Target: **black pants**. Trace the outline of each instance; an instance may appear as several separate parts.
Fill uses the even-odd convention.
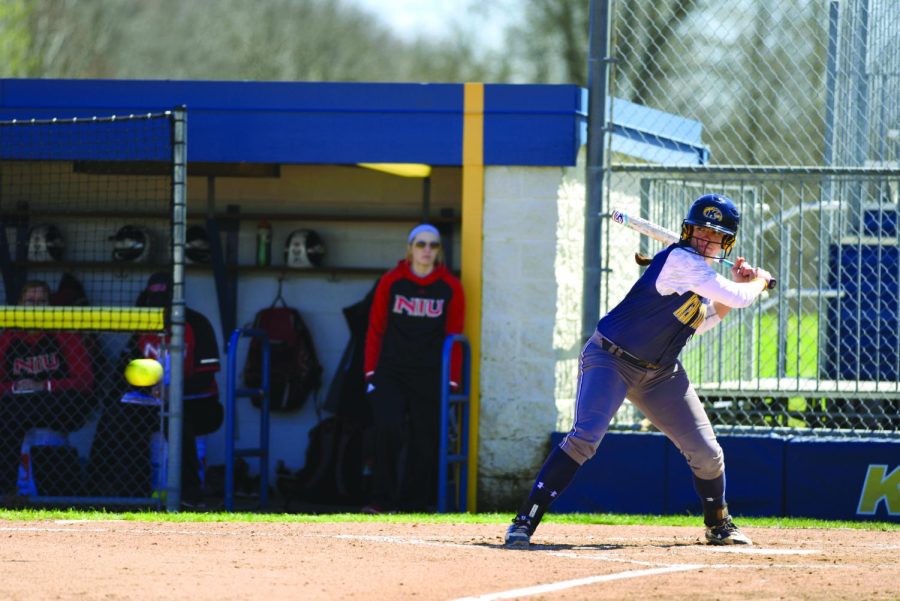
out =
[[[436,506],[437,494],[440,411],[440,374],[435,372],[408,374],[379,368],[372,383],[375,388],[369,395],[374,419],[374,447],[375,463],[373,477],[372,503],[385,510],[426,511]]]
[[[85,424],[95,402],[90,393],[69,391],[67,392],[42,392],[22,394],[7,394],[0,398],[0,493],[10,492],[16,485],[21,446],[26,432],[33,428],[47,428],[66,433],[79,429]]]
[[[160,413],[157,407],[137,405],[115,401],[106,408],[99,422],[90,453],[89,478],[93,494],[103,496],[146,497],[152,494],[150,444],[152,433],[160,431]],[[199,466],[196,449],[196,437],[216,431],[223,422],[224,410],[217,396],[184,400],[181,485],[183,498],[191,498],[200,495]]]

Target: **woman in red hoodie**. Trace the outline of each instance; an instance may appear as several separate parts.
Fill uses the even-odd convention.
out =
[[[409,233],[406,258],[381,278],[377,286],[370,315],[365,348],[365,368],[368,394],[374,414],[375,460],[371,510],[378,511],[400,509],[408,511],[425,511],[436,504],[443,342],[448,335],[462,333],[465,297],[460,282],[444,265],[440,234],[434,226],[422,223]],[[458,351],[451,364],[451,388],[459,381],[460,359]]]

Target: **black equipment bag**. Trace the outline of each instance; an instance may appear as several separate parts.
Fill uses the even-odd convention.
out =
[[[280,293],[271,307],[260,310],[256,315],[253,327],[266,331],[270,342],[270,409],[274,412],[286,412],[298,410],[304,405],[307,398],[319,390],[322,378],[322,368],[315,350],[312,337],[299,311],[285,305]],[[249,348],[244,371],[244,384],[251,387],[262,387],[262,342],[254,337]],[[257,407],[261,406],[262,397],[253,397],[252,402]],[[281,300],[283,307],[275,306]]]
[[[294,473],[284,470],[277,475],[276,486],[284,498],[286,508],[293,500],[315,504],[356,506],[366,502],[367,486],[363,473],[364,461],[365,431],[360,425],[344,421],[334,415],[317,423],[310,431],[304,467]]]

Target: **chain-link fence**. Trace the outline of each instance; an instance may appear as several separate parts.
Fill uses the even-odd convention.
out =
[[[644,144],[639,162],[621,152],[625,146],[606,136],[603,212],[618,208],[678,231],[690,203],[704,192],[723,193],[737,202],[743,217],[735,253],[775,273],[779,286],[751,308],[733,312],[718,328],[693,340],[683,354],[684,362],[717,427],[781,429],[827,433],[897,434],[900,429],[900,235],[897,225],[900,205],[900,4],[879,0],[752,2],[674,0],[667,2],[615,2],[611,3],[610,120],[615,124],[623,100],[656,109],[633,137]],[[640,272],[633,252],[654,253],[659,243],[603,220],[601,314],[621,299]],[[689,142],[697,149],[690,161],[670,151],[680,142],[672,122],[702,131]],[[617,419],[620,426],[631,427],[641,417],[624,411]],[[667,143],[661,143],[654,130],[667,132]]]
[[[165,489],[165,393],[167,381],[140,389],[129,384],[122,373],[130,358],[146,356],[151,349],[162,362],[165,358],[164,305],[150,301],[147,283],[151,273],[171,291],[174,181],[172,113],[125,117],[0,122],[0,296],[6,301],[0,312],[0,492],[7,503],[24,501],[67,504],[92,498],[110,504],[159,502]]]
[[[610,95],[662,111],[656,119],[663,121],[668,113],[703,124],[703,141],[710,148],[709,163],[719,165],[862,166],[874,161],[897,161],[900,144],[900,8],[894,0],[663,0],[611,1]],[[644,123],[651,129],[659,123]]]

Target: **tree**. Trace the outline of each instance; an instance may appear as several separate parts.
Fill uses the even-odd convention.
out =
[[[475,38],[459,26],[448,39],[401,41],[377,17],[344,0],[190,0],[153,0],[93,0],[89,2],[70,0],[1,0],[3,76],[82,78],[204,79],[292,81],[458,81],[504,78],[504,62],[475,53]]]
[[[5,77],[196,79],[290,81],[370,81],[575,83],[586,87],[591,0],[468,0],[446,38],[401,40],[374,16],[346,0],[153,0],[0,0],[0,64]],[[714,163],[809,164],[821,160],[824,107],[824,68],[827,39],[827,11],[821,4],[800,0],[631,0],[610,3],[612,59],[610,94],[702,123]],[[504,50],[484,52],[468,22],[500,18],[511,21]]]
[[[0,5],[0,58],[5,77],[20,77],[28,75],[32,70],[32,57],[29,51],[31,44],[31,33],[28,26],[29,7],[25,0],[1,0]]]
[[[711,161],[720,164],[813,164],[821,161],[824,114],[824,72],[827,43],[827,6],[802,0],[633,0],[610,3],[612,72],[609,94],[702,123],[704,142],[711,147]],[[541,83],[569,82],[586,85],[591,0],[521,0],[522,17],[509,32],[509,47],[515,50],[514,78]],[[504,0],[486,0],[493,11],[507,6]]]
[[[506,43],[511,64],[508,68],[516,81],[547,83],[571,83],[587,86],[587,59],[590,16],[589,11],[589,1],[527,0],[520,4],[519,22],[510,27],[506,35]],[[497,3],[490,5],[493,10],[501,10],[502,4]]]

